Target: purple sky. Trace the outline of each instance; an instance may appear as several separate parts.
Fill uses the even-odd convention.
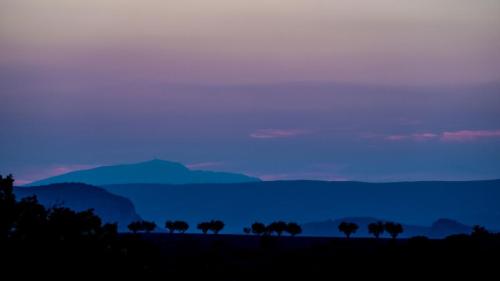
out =
[[[141,161],[156,158],[178,161],[197,169],[243,172],[266,179],[393,180],[500,178],[500,2],[493,0],[413,0],[348,1],[304,0],[207,1],[109,0],[66,1],[60,0],[2,0],[0,4],[0,93],[3,107],[0,113],[0,127],[3,132],[0,142],[0,173],[13,173],[21,183],[72,170],[107,164]]]

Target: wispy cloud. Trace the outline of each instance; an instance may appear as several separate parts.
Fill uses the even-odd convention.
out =
[[[301,135],[303,135],[309,133],[309,131],[300,129],[261,129],[254,132],[249,135],[252,138],[264,139],[285,138],[295,137]]]
[[[439,135],[432,133],[426,132],[424,133],[417,133],[401,135],[390,135],[385,137],[386,140],[391,141],[401,141],[405,140],[420,141],[426,141],[438,138],[440,136]]]
[[[447,142],[462,142],[473,141],[481,139],[500,138],[500,129],[498,130],[463,130],[459,131],[443,132],[440,139]]]
[[[387,135],[382,138],[388,141],[420,141],[439,140],[443,142],[467,142],[474,141],[482,139],[500,138],[500,129],[495,130],[468,130],[450,131],[446,131],[438,133],[433,133],[427,132],[423,133],[403,134]]]

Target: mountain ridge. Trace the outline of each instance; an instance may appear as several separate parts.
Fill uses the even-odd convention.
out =
[[[179,163],[157,159],[148,161],[128,164],[123,164],[102,166],[90,169],[74,171],[60,175],[32,182],[25,186],[33,186],[57,183],[74,182],[78,182],[93,185],[132,184],[182,184],[205,183],[229,183],[252,182],[260,181],[260,179],[242,174],[225,172],[221,172],[198,170],[192,170]]]

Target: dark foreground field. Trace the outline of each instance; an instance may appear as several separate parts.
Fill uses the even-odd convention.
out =
[[[131,223],[128,227],[137,234],[119,233],[117,224],[104,223],[92,210],[77,211],[61,206],[44,207],[35,196],[16,198],[13,187],[14,179],[10,176],[3,178],[0,174],[0,280],[13,280],[28,276],[38,279],[80,279],[85,276],[92,280],[99,280],[107,277],[127,279],[218,280],[287,280],[291,279],[320,280],[350,279],[361,277],[380,280],[404,280],[417,277],[422,280],[440,278],[445,279],[496,280],[500,259],[500,235],[492,233],[479,226],[475,227],[471,235],[457,235],[441,240],[432,240],[422,237],[407,239],[354,239],[277,236],[279,222],[263,227],[267,234],[263,236],[244,235],[143,233],[155,229],[154,223],[144,221]],[[224,227],[223,221],[200,222],[199,227],[216,233]],[[395,229],[387,223],[383,226],[391,233]],[[300,233],[291,231],[291,224],[285,224],[289,233]],[[251,229],[258,230],[253,224]]]
[[[24,242],[2,245],[2,261],[3,272],[32,273],[73,277],[86,274],[94,275],[111,274],[117,277],[138,274],[144,277],[159,276],[163,279],[252,280],[275,276],[280,280],[306,275],[308,280],[333,280],[347,276],[351,278],[366,276],[378,276],[384,279],[406,279],[412,277],[432,278],[437,277],[459,277],[470,276],[476,278],[498,273],[500,257],[500,239],[496,236],[483,237],[457,236],[442,240],[429,240],[422,238],[415,238],[406,240],[372,239],[353,239],[297,237],[223,235],[168,234],[121,234],[117,240],[108,245],[102,240],[99,245],[92,241],[38,243],[34,241],[29,243]]]

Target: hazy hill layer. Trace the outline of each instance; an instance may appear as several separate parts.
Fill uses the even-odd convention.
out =
[[[121,230],[125,230],[130,222],[136,220],[140,219],[139,215],[135,212],[135,207],[129,199],[111,193],[101,188],[85,184],[69,183],[32,187],[17,187],[13,189],[18,200],[28,196],[36,195],[39,201],[47,207],[60,206],[67,207],[77,211],[81,211],[93,208],[98,216],[99,215],[104,222],[118,223]]]
[[[226,230],[241,233],[241,228],[256,221],[268,222],[279,219],[306,223],[346,217],[372,217],[396,221],[410,225],[430,225],[439,218],[448,218],[469,225],[480,224],[493,229],[500,229],[500,179],[490,181],[373,183],[309,181],[285,181],[230,184],[200,184],[178,185],[143,184],[108,185],[103,187],[109,191],[131,199],[141,216],[162,223],[167,219],[183,219],[194,225],[201,220],[214,219],[223,219],[227,226]]]

